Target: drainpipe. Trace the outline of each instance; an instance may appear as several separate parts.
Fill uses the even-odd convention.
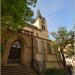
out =
[[[45,50],[44,48],[43,57],[43,65],[42,74],[40,75],[44,75],[45,67]]]
[[[34,55],[33,51],[34,53],[33,48],[33,34],[32,37],[32,68],[33,66],[33,53]]]

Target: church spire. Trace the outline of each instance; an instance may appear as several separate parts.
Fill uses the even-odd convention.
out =
[[[41,14],[39,9],[38,8],[37,14],[37,18],[42,18]]]

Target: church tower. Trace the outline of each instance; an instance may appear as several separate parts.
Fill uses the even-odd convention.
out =
[[[44,31],[48,31],[47,28],[47,26],[45,18],[41,16],[41,14],[39,10],[37,12],[36,22],[35,20],[34,26],[35,26],[40,29]]]
[[[34,21],[34,26],[35,26],[42,31],[42,36],[48,38],[49,36],[48,35],[48,31],[46,21],[44,17],[42,17],[40,11],[38,9],[37,14],[37,16],[35,22]]]

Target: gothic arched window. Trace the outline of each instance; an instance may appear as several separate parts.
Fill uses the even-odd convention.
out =
[[[50,43],[48,41],[46,44],[48,53],[52,53]]]
[[[41,48],[42,46],[41,50],[42,48],[42,53],[44,53],[46,49],[45,44],[45,42],[43,41],[41,41]]]
[[[21,48],[21,45],[19,41],[18,40],[14,42],[11,46],[12,47],[17,48]]]
[[[13,42],[10,48],[10,50],[8,58],[8,63],[20,63],[21,55],[21,49],[22,47],[20,41],[17,40]]]
[[[42,49],[44,50],[45,48],[45,42],[43,41],[41,41],[42,45]]]

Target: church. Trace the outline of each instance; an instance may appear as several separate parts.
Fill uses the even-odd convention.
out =
[[[17,64],[31,66],[35,67],[35,69],[40,71],[50,68],[55,68],[62,69],[63,67],[62,59],[61,58],[60,53],[51,46],[52,41],[50,40],[49,39],[48,31],[46,22],[45,18],[42,17],[40,13],[39,11],[39,14],[35,20],[32,24],[28,23],[25,23],[25,27],[24,27],[17,32],[14,32],[10,30],[9,29],[7,34],[5,34],[6,37],[4,38],[2,38],[2,42],[4,45],[4,51],[2,55],[2,63],[3,65],[12,64]],[[7,36],[8,39],[6,39]]]

